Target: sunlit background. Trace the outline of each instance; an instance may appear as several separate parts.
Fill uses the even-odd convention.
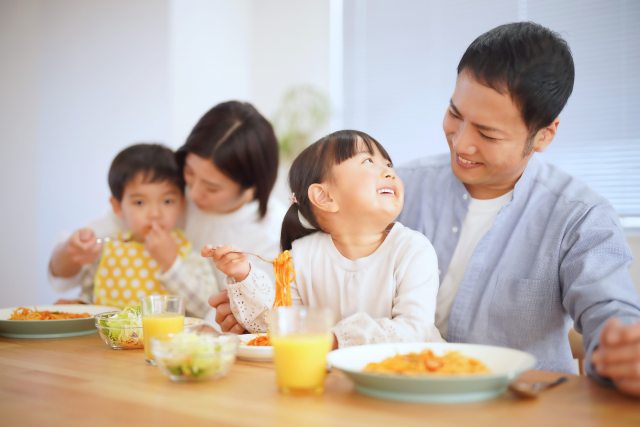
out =
[[[455,1],[399,0],[0,0],[0,122],[2,210],[0,214],[2,272],[0,298],[4,306],[50,303],[63,295],[52,292],[45,277],[50,252],[63,231],[70,232],[108,210],[107,169],[116,152],[135,142],[161,142],[175,149],[181,145],[199,117],[216,103],[232,99],[252,102],[275,125],[281,143],[282,167],[274,197],[287,200],[283,181],[292,157],[307,143],[335,129],[354,128],[371,134],[385,146],[397,165],[420,156],[448,151],[440,124],[455,83],[457,63],[467,46],[482,33],[502,23],[530,20],[557,30],[570,44],[576,65],[575,89],[562,115],[558,136],[542,157],[583,179],[612,202],[620,215],[636,258],[640,258],[640,141],[636,125],[640,117],[640,2],[631,0],[555,0],[551,1],[497,0]],[[640,265],[631,267],[636,286],[640,288]]]

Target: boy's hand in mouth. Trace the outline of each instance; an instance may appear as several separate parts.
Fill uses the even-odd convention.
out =
[[[173,238],[168,230],[164,230],[156,221],[153,221],[150,229],[144,239],[144,243],[151,256],[159,265],[163,273],[169,270],[175,261],[178,255],[178,248]]]

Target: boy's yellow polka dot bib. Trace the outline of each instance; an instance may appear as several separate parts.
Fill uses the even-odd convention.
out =
[[[105,242],[102,254],[94,281],[94,296],[95,304],[112,306],[122,308],[131,305],[139,305],[139,300],[142,296],[168,294],[157,278],[161,272],[158,264],[150,255],[143,243],[133,242],[124,242],[130,237],[131,232],[118,234],[118,239]],[[185,258],[191,249],[191,244],[184,236],[180,230],[174,230],[170,232],[178,247],[178,254]]]

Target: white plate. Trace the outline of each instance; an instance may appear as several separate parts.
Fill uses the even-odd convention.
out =
[[[247,346],[243,344],[259,336],[267,336],[266,332],[261,334],[251,334],[239,335],[240,342],[238,349],[237,357],[241,359],[255,361],[273,361],[273,346]]]
[[[203,319],[191,317],[185,317],[183,330],[186,331],[199,331],[204,326],[204,322]]]
[[[94,305],[75,304],[73,305],[37,305],[35,308],[40,311],[56,311],[74,313],[89,313],[92,317],[77,319],[51,320],[33,320],[29,321],[25,320],[8,320],[14,310],[19,307],[6,308],[0,309],[0,336],[15,338],[53,338],[68,337],[92,334],[97,332],[93,315],[116,310],[119,310],[113,307]],[[33,310],[34,306],[23,306]]]
[[[496,397],[505,392],[510,382],[523,373],[535,366],[536,360],[533,355],[518,350],[482,345],[438,343],[386,343],[353,347],[336,350],[329,353],[328,360],[333,367],[341,370],[354,381],[356,391],[369,396],[385,399],[410,402],[448,403],[478,401]],[[397,354],[406,354],[412,352],[419,352],[426,349],[430,349],[439,355],[452,351],[458,351],[465,356],[478,359],[484,363],[491,372],[482,374],[438,375],[410,376],[369,374],[361,372],[368,363],[381,361]]]

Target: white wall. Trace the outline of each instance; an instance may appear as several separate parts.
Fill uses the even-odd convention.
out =
[[[311,84],[329,95],[329,36],[329,0],[270,0],[252,2],[252,63],[254,71],[252,75],[252,99],[256,107],[267,117],[271,117],[276,110],[283,94],[291,85]]]
[[[0,214],[1,227],[0,240],[0,263],[2,275],[0,282],[0,306],[7,307],[35,302],[37,274],[35,263],[39,232],[37,222],[37,90],[38,31],[36,23],[39,2],[34,1],[0,1],[0,96],[0,148],[1,152],[0,187],[3,203],[3,208]]]
[[[253,71],[252,76],[252,102],[260,112],[268,118],[272,118],[278,107],[284,92],[294,85],[309,84],[322,91],[328,96],[330,91],[330,63],[329,0],[270,0],[252,2],[252,33],[251,54]],[[290,193],[286,180],[290,164],[287,159],[281,159],[281,166],[272,196],[287,204]],[[325,126],[317,131],[312,137],[312,142],[329,133],[329,122]]]
[[[252,37],[251,14],[251,2],[247,0],[232,1],[220,0],[170,0],[171,99],[172,129],[171,146],[176,147],[181,146],[197,121],[205,112],[218,103],[233,99],[246,101],[252,98],[252,72],[251,43]]]

